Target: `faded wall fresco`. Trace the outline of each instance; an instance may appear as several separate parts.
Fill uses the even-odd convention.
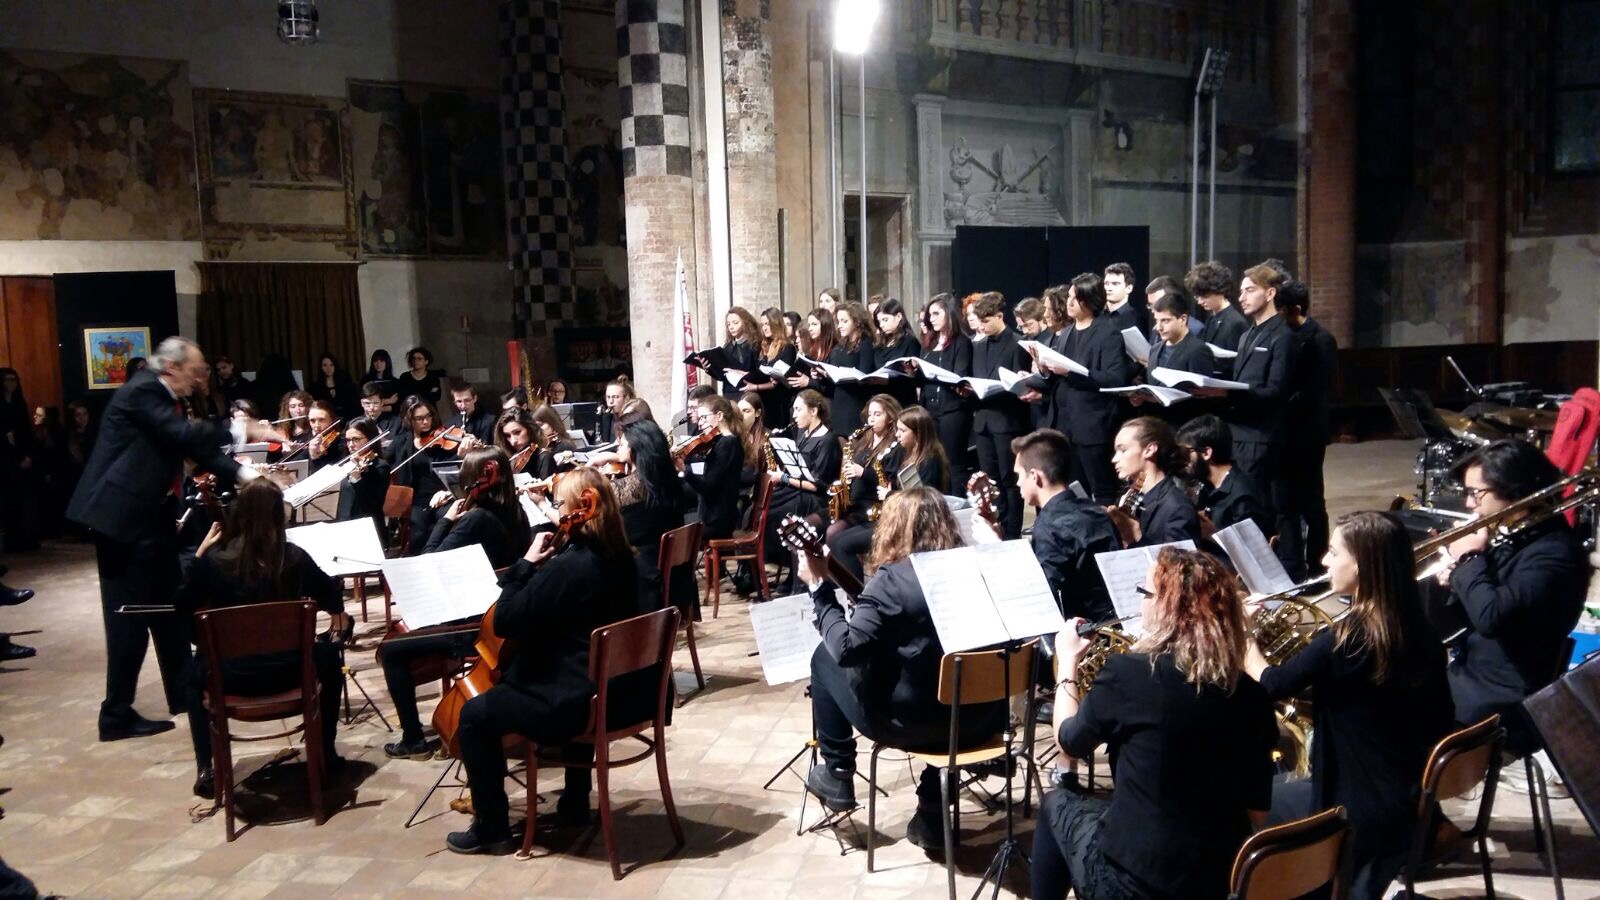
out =
[[[1357,246],[1355,323],[1356,346],[1404,347],[1459,343],[1465,338],[1468,316],[1474,313],[1467,302],[1470,281],[1464,241],[1438,241]]]
[[[0,49],[0,239],[125,240],[196,240],[200,234],[198,197],[195,178],[192,95],[186,62]]]
[[[1547,238],[1520,238],[1507,241],[1506,298],[1504,321],[1504,343],[1586,340],[1600,339],[1600,235],[1573,235]]]

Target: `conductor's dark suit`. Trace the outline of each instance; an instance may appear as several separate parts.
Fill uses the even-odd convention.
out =
[[[240,469],[221,449],[230,443],[229,427],[220,420],[188,420],[181,411],[181,403],[153,372],[141,371],[115,393],[104,414],[96,444],[67,510],[67,518],[92,529],[95,537],[107,650],[106,694],[100,713],[102,726],[132,720],[136,685],[150,635],[154,636],[170,713],[184,709],[184,676],[189,658],[188,631],[181,613],[119,614],[114,611],[125,604],[170,604],[180,583],[175,523],[179,499],[173,494],[186,458],[230,481]]]

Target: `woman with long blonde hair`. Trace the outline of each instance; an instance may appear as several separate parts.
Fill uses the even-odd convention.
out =
[[[950,707],[938,700],[939,672],[944,650],[934,629],[923,590],[909,558],[912,554],[961,547],[961,533],[943,497],[932,488],[918,487],[896,493],[886,501],[872,548],[872,575],[846,617],[834,585],[823,580],[817,566],[804,557],[797,564],[798,574],[812,591],[816,621],[825,650],[812,655],[812,708],[821,762],[807,773],[807,786],[831,810],[845,810],[854,807],[855,730],[870,739],[908,750],[946,751],[951,737]],[[923,849],[942,849],[944,804],[938,768],[926,766],[917,787],[918,808],[907,826],[907,841]],[[1002,703],[962,707],[960,741],[982,740],[1005,721],[1006,706]]]
[[[1432,635],[1415,578],[1415,560],[1410,536],[1399,520],[1381,512],[1358,512],[1339,519],[1324,558],[1332,590],[1351,599],[1346,615],[1294,655],[1272,666],[1252,641],[1246,667],[1275,701],[1311,694],[1315,740],[1311,746],[1311,778],[1274,786],[1271,821],[1287,821],[1343,805],[1354,829],[1352,898],[1381,898],[1407,859],[1420,777],[1431,747],[1451,729],[1452,715],[1443,649]]]
[[[728,368],[750,373],[754,373],[761,356],[762,331],[754,315],[745,307],[733,306],[725,316],[725,340],[722,346],[729,358]],[[721,387],[724,396],[737,397],[741,390],[725,381]]]
[[[1234,577],[1207,554],[1166,547],[1152,563],[1142,585],[1142,634],[1129,652],[1108,657],[1090,686],[1077,684],[1077,672],[1090,641],[1077,633],[1084,620],[1074,618],[1055,639],[1060,680],[1055,697],[1055,728],[1062,755],[1082,760],[1102,744],[1108,744],[1117,788],[1109,801],[1067,788],[1051,791],[1042,805],[1032,858],[1033,898],[1065,898],[1071,889],[1080,897],[1113,898],[1176,897],[1217,898],[1227,896],[1230,867],[1240,844],[1265,818],[1271,800],[1274,750],[1278,733],[1271,705],[1260,685],[1243,673],[1249,629]]]

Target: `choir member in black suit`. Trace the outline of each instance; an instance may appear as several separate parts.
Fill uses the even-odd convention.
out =
[[[1293,281],[1281,288],[1275,300],[1293,332],[1297,345],[1296,364],[1288,406],[1288,417],[1293,426],[1289,429],[1285,459],[1288,509],[1286,518],[1304,523],[1307,574],[1317,574],[1328,544],[1328,521],[1323,470],[1327,446],[1332,437],[1328,399],[1328,392],[1337,362],[1338,345],[1334,337],[1308,314],[1310,302],[1308,288],[1303,282]]]
[[[395,408],[401,399],[399,395],[399,386],[391,357],[386,349],[378,349],[372,353],[369,363],[369,370],[359,379],[363,397],[369,396],[364,389],[370,384],[378,385],[378,395],[382,400],[382,414],[395,414]],[[368,412],[369,417],[378,418]]]
[[[874,341],[875,327],[870,316],[862,305],[853,301],[840,304],[834,313],[838,339],[828,360],[831,365],[854,368],[865,374],[874,371],[877,349]],[[879,388],[874,385],[856,382],[836,384],[830,400],[833,415],[832,426],[838,434],[846,434],[860,425],[866,402]]]
[[[1075,277],[1070,284],[1049,289],[1046,294],[1055,296],[1070,322],[1058,335],[1053,349],[1088,369],[1088,376],[1041,367],[1050,374],[1051,399],[1057,409],[1052,421],[1071,440],[1076,464],[1075,476],[1098,502],[1105,504],[1115,502],[1118,492],[1116,478],[1110,464],[1110,445],[1122,415],[1118,396],[1099,392],[1101,388],[1126,386],[1133,381],[1133,363],[1127,355],[1123,339],[1114,322],[1103,315],[1105,297],[1100,279],[1089,272]]]
[[[382,452],[379,428],[370,418],[363,416],[352,420],[345,428],[343,441],[353,454],[360,451],[349,476],[341,483],[336,518],[340,521],[349,521],[363,517],[371,517],[382,539],[385,535],[383,507],[390,480],[390,464]]]
[[[439,514],[438,508],[448,496],[441,479],[432,467],[434,463],[449,462],[455,459],[454,451],[446,449],[433,439],[440,426],[433,404],[418,395],[406,397],[401,420],[410,432],[391,442],[389,459],[393,484],[413,488],[411,509],[409,546],[404,549],[406,555],[420,554],[426,545]]]
[[[197,344],[174,336],[159,344],[151,366],[116,391],[106,409],[94,448],[65,514],[68,519],[92,530],[95,542],[107,653],[106,693],[97,722],[101,741],[155,734],[172,728],[172,722],[146,719],[132,709],[139,671],[153,635],[170,713],[184,709],[184,679],[190,658],[187,623],[175,614],[119,614],[122,606],[171,604],[180,581],[175,525],[181,494],[182,463],[186,457],[223,480],[241,483],[257,477],[255,471],[234,461],[221,448],[245,440],[287,440],[282,433],[255,420],[189,420],[182,411],[182,399],[191,395],[207,377],[208,367]]]
[[[426,400],[436,409],[443,403],[443,383],[446,376],[443,371],[429,369],[433,362],[432,353],[425,347],[419,346],[411,349],[407,354],[409,369],[396,378],[399,403],[403,404],[407,397],[418,396]]]
[[[1216,416],[1207,414],[1192,419],[1178,431],[1177,440],[1189,455],[1188,476],[1201,486],[1195,505],[1214,530],[1224,529],[1247,519],[1254,521],[1265,537],[1275,534],[1275,521],[1258,488],[1248,474],[1232,464],[1232,437],[1228,425]]]
[[[999,491],[998,513],[1004,537],[1012,540],[1020,536],[1023,510],[1018,490],[1011,449],[1012,440],[1029,430],[1031,418],[1027,405],[1010,391],[1004,391],[985,399],[974,399],[973,431],[975,435],[979,465]],[[1004,316],[1004,298],[998,293],[990,292],[982,295],[972,304],[971,311],[978,321],[983,340],[972,346],[972,376],[998,380],[1001,367],[1016,372],[1026,371],[1031,361],[1019,345],[1017,335],[1007,327]]]
[[[584,493],[593,491],[598,515],[574,529],[567,546],[558,552],[548,534],[538,534],[525,557],[501,577],[502,594],[494,609],[494,633],[521,646],[494,687],[467,702],[461,712],[457,734],[475,813],[470,828],[449,834],[446,845],[452,852],[506,854],[514,848],[504,783],[507,769],[503,741],[508,734],[520,734],[543,746],[561,746],[581,732],[587,723],[596,687],[587,677],[591,631],[641,613],[633,548],[628,543],[615,494],[607,479],[592,468],[578,468],[555,487],[562,509],[577,509]],[[576,767],[566,769],[566,786],[555,809],[558,822],[589,823],[590,770]],[[617,719],[633,721],[652,707],[657,697],[618,691],[612,698]]]
[[[1152,304],[1154,331],[1159,340],[1153,344],[1146,370],[1162,367],[1209,376],[1214,372],[1216,363],[1211,349],[1189,327],[1190,306],[1187,297],[1178,291],[1166,291]]]
[[[450,377],[448,387],[455,413],[449,425],[461,427],[469,437],[458,446],[457,455],[463,457],[471,450],[494,444],[495,413],[491,410],[483,408],[477,392],[470,383]]]
[[[216,355],[211,361],[216,385],[228,405],[238,400],[250,400],[255,396],[253,383],[240,372],[231,358],[226,355]]]
[[[933,416],[941,444],[951,465],[952,484],[965,485],[971,470],[969,463],[973,416],[970,399],[961,396],[949,386],[929,380],[924,383],[921,392],[921,403]],[[920,358],[964,378],[972,374],[972,342],[962,330],[955,298],[948,292],[933,297],[923,309],[922,316],[926,337]]]
[[[1275,702],[1310,697],[1312,705],[1311,779],[1274,785],[1270,824],[1279,824],[1342,805],[1353,829],[1351,898],[1381,899],[1407,859],[1413,834],[1421,774],[1433,745],[1452,728],[1444,655],[1425,617],[1416,582],[1413,548],[1404,525],[1382,512],[1361,512],[1342,518],[1325,559],[1332,591],[1350,598],[1349,612],[1297,653],[1271,665],[1252,640],[1245,667]]]
[[[951,741],[950,707],[938,701],[939,673],[943,652],[920,584],[909,559],[912,554],[961,547],[963,540],[944,498],[930,486],[898,491],[886,501],[871,550],[871,578],[846,614],[838,592],[804,556],[796,565],[810,593],[822,642],[812,657],[811,691],[813,719],[821,761],[807,773],[807,787],[831,810],[846,810],[855,806],[856,730],[866,738],[906,749],[944,752]],[[938,768],[926,766],[917,787],[918,808],[907,827],[907,841],[924,849],[943,848],[941,785]],[[991,734],[1005,719],[1003,702],[962,709],[960,741],[976,740]]]
[[[1143,305],[1141,296],[1135,290],[1135,272],[1129,263],[1119,262],[1107,266],[1104,271],[1102,281],[1106,297],[1105,315],[1109,316],[1119,334],[1124,328],[1135,327],[1141,335],[1148,337],[1152,324],[1151,311]]]
[[[428,539],[423,554],[442,552],[474,545],[482,546],[491,566],[498,570],[512,566],[530,546],[530,524],[518,500],[507,456],[497,447],[475,449],[463,460],[460,475],[463,496],[448,503]],[[411,670],[415,662],[438,658],[463,659],[472,654],[477,630],[465,621],[464,627],[452,632],[392,638],[380,645],[378,655],[401,728],[400,739],[383,747],[389,758],[427,759],[432,754],[424,735],[416,700],[416,681]]]
[[[1460,537],[1446,549],[1452,564],[1438,575],[1438,582],[1448,589],[1446,634],[1465,628],[1451,643],[1453,657],[1447,669],[1457,723],[1469,724],[1498,713],[1508,733],[1507,750],[1520,755],[1538,749],[1543,744],[1521,701],[1549,684],[1566,664],[1555,657],[1581,616],[1589,573],[1581,540],[1563,516],[1554,516],[1492,547],[1482,530]],[[1501,439],[1458,462],[1452,473],[1463,485],[1468,511],[1487,517],[1559,480],[1561,473],[1539,449],[1522,441]]]
[[[730,309],[725,318],[725,340],[721,347],[728,354],[727,368],[762,377],[756,368],[760,358],[761,329],[753,314],[743,307],[735,306]],[[736,398],[743,390],[728,383],[725,378],[720,386],[723,397]]]
[[[1209,314],[1200,335],[1202,341],[1229,351],[1237,350],[1239,341],[1250,324],[1245,317],[1229,300],[1236,287],[1232,270],[1218,261],[1206,261],[1189,270],[1184,279],[1184,285],[1197,304]],[[1218,358],[1216,376],[1228,378],[1232,375],[1232,361]]]
[[[1206,554],[1164,547],[1144,581],[1143,633],[1130,652],[1109,657],[1090,686],[1076,684],[1078,665],[1090,642],[1076,633],[1082,620],[1073,620],[1055,639],[1060,678],[1053,711],[1058,743],[1064,756],[1084,758],[1101,744],[1109,744],[1117,789],[1109,800],[1066,788],[1053,791],[1043,800],[1031,858],[1032,896],[1038,900],[1063,900],[1071,889],[1081,898],[1221,898],[1227,895],[1230,869],[1240,844],[1265,818],[1272,801],[1272,751],[1278,736],[1272,708],[1261,686],[1243,672],[1248,629],[1234,576]]]
[[[795,363],[798,351],[787,335],[787,321],[782,311],[775,307],[770,307],[762,312],[760,319],[761,338],[759,364],[774,368],[779,363],[792,368]],[[748,389],[761,395],[765,426],[769,430],[778,429],[787,424],[787,418],[792,396],[784,378],[775,378],[770,381],[751,385]]]
[[[1148,546],[1185,540],[1199,540],[1202,536],[1195,506],[1188,498],[1179,479],[1187,467],[1186,453],[1178,445],[1170,426],[1162,420],[1150,416],[1131,420],[1120,429],[1115,437],[1113,462],[1118,476],[1137,486],[1138,493],[1129,497],[1133,508],[1112,507],[1109,511],[1127,547]]]
[[[880,368],[895,360],[920,357],[922,349],[914,330],[912,319],[897,298],[887,298],[873,311],[881,337],[876,352],[875,367]],[[917,390],[914,382],[908,379],[904,381],[890,381],[889,392],[903,407],[917,403]]]
[[[226,607],[308,598],[333,619],[335,631],[341,630],[346,617],[340,582],[324,573],[302,549],[286,540],[287,517],[282,492],[271,480],[258,479],[242,487],[230,506],[225,523],[213,523],[186,572],[177,603],[186,615],[203,606]],[[223,689],[230,695],[250,697],[271,695],[299,688],[302,677],[302,661],[296,652],[229,658],[222,667]],[[203,700],[208,665],[203,657],[196,660],[190,674],[186,706],[198,773],[193,793],[209,800],[215,792],[209,712]],[[313,661],[320,687],[321,750],[324,767],[334,769],[342,763],[334,747],[342,676],[338,646],[327,641],[313,644]]]
[[[703,528],[703,538],[707,540],[731,537],[738,525],[739,474],[744,464],[743,419],[725,396],[712,396],[701,400],[701,427],[716,430],[717,434],[708,447],[696,452],[694,462],[673,458],[681,477],[699,498],[698,516]]]

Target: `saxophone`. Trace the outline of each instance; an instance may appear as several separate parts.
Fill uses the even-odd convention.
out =
[[[782,471],[781,467],[772,448],[770,437],[762,440],[762,449],[766,471]]]
[[[893,450],[899,446],[898,441],[891,440],[888,446],[881,452],[874,455],[871,460],[871,466],[878,486],[889,486],[890,482],[883,465],[883,461]],[[868,510],[867,516],[868,522],[877,522],[884,501],[875,497]]]
[[[844,458],[838,478],[829,488],[828,512],[831,520],[839,520],[849,505],[850,481],[848,473],[848,464],[852,461],[857,450],[856,445],[859,439],[869,432],[869,426],[862,426],[851,433],[844,443]]]

